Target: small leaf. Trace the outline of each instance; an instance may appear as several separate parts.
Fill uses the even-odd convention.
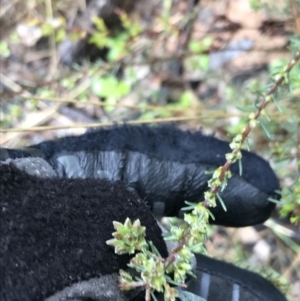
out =
[[[193,40],[189,42],[188,47],[190,51],[196,54],[202,53],[208,50],[212,44],[213,41],[211,37],[206,37],[201,41],[199,41]]]
[[[283,205],[285,203],[281,201],[270,197],[269,196],[268,201],[269,201],[279,205]]]
[[[217,196],[221,204],[224,211],[227,212],[227,209],[225,204],[223,200],[219,194],[217,194]]]
[[[103,19],[96,16],[93,16],[92,19],[93,23],[94,23],[96,28],[99,32],[103,32],[103,33],[107,34],[108,32],[107,28]]]
[[[242,165],[242,159],[240,159],[238,160],[239,168],[239,174],[241,177],[243,172]]]
[[[203,47],[201,43],[198,41],[193,40],[189,42],[188,47],[191,52],[195,53],[199,53],[203,51]]]
[[[267,128],[261,120],[260,119],[259,123],[263,129],[269,139],[271,139],[271,136],[268,130],[267,129]]]
[[[281,108],[277,102],[274,96],[275,95],[271,95],[273,101],[277,108],[280,112],[283,112]]]
[[[198,58],[197,66],[200,70],[205,71],[207,71],[209,68],[209,59],[208,55],[200,55]]]
[[[4,41],[1,41],[0,44],[0,54],[1,56],[6,58],[10,56],[10,51],[8,45],[8,43]]]

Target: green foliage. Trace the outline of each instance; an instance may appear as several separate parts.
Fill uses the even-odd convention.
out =
[[[256,11],[256,12],[262,9],[263,7],[262,1],[260,0],[249,0],[249,3],[250,7],[254,10],[252,11]]]
[[[10,51],[8,45],[8,43],[4,41],[0,41],[0,56],[1,56],[6,58],[10,56]]]
[[[145,238],[145,234],[146,228],[141,226],[139,218],[132,224],[131,220],[128,217],[125,221],[124,225],[116,221],[112,222],[116,231],[112,234],[115,239],[108,240],[106,243],[115,247],[115,253],[120,254],[133,254],[137,250],[141,251],[146,244]]]
[[[140,120],[142,120],[154,118],[159,117],[163,117],[167,118],[172,116],[172,111],[175,110],[181,111],[182,110],[190,109],[192,105],[192,104],[195,100],[195,95],[189,90],[185,90],[180,96],[177,102],[173,103],[169,103],[167,104],[158,111],[148,111],[142,114],[140,118]]]
[[[183,210],[189,210],[189,213],[184,214],[184,220],[188,225],[187,229],[180,228],[176,226],[171,226],[170,233],[166,236],[166,240],[171,240],[177,243],[177,247],[175,247],[167,259],[162,259],[156,250],[149,251],[149,244],[142,239],[135,239],[133,245],[128,245],[129,238],[122,234],[133,233],[134,237],[138,237],[139,233],[138,228],[134,229],[130,221],[126,221],[124,225],[114,222],[115,228],[120,229],[112,235],[116,238],[108,243],[115,246],[115,251],[122,253],[126,252],[131,253],[138,249],[141,250],[130,262],[129,267],[136,269],[140,273],[140,278],[133,279],[128,273],[121,272],[121,288],[128,289],[139,286],[143,286],[146,290],[146,301],[148,301],[151,293],[155,290],[159,292],[164,291],[166,301],[173,301],[177,295],[177,291],[169,286],[168,282],[173,283],[178,285],[184,282],[187,274],[192,274],[192,266],[191,261],[193,252],[204,252],[204,242],[207,238],[207,230],[208,220],[211,214],[208,208],[216,206],[216,199],[217,197],[226,212],[226,207],[218,192],[226,188],[228,179],[232,176],[230,170],[230,166],[234,163],[241,160],[242,156],[241,149],[249,134],[261,121],[257,119],[262,115],[268,116],[266,113],[266,108],[274,99],[274,94],[282,83],[290,84],[289,74],[292,69],[300,58],[300,50],[297,54],[297,59],[281,66],[275,73],[274,84],[266,87],[256,86],[257,93],[264,99],[254,107],[254,111],[249,114],[246,126],[233,138],[230,144],[231,152],[226,155],[226,163],[215,170],[212,174],[212,176],[208,183],[209,190],[204,193],[204,202],[200,203],[191,203],[187,202],[188,207]],[[298,178],[295,188],[291,194],[283,192],[287,204],[292,204],[294,210],[299,204],[300,187]],[[291,219],[294,222],[298,222],[299,214]],[[170,279],[169,274],[174,274],[174,280]],[[286,210],[291,210],[287,205]],[[144,229],[140,232],[144,233]]]
[[[120,287],[124,290],[129,290],[136,287],[141,286],[145,287],[146,291],[146,300],[148,300],[150,295],[155,291],[164,292],[165,300],[168,301],[174,301],[178,294],[175,288],[170,287],[169,282],[173,283],[172,279],[166,275],[165,261],[161,256],[153,244],[145,241],[145,227],[141,226],[140,221],[136,220],[133,224],[128,217],[124,224],[115,221],[113,222],[116,232],[113,233],[114,239],[108,240],[107,244],[115,247],[115,252],[118,254],[133,254],[137,251],[140,251],[130,260],[129,267],[134,269],[141,274],[137,277],[133,277],[128,273],[122,270],[120,272]],[[175,279],[182,280],[181,276],[185,270],[185,261],[179,259],[175,269],[173,264],[171,264],[167,272],[175,271]],[[186,254],[182,254],[183,256],[187,256]]]
[[[191,40],[188,45],[188,48],[190,52],[194,54],[190,56],[185,59],[185,65],[187,69],[188,70],[195,71],[200,72],[198,71],[207,72],[209,68],[209,57],[207,53],[212,44],[213,40],[210,36],[207,36],[200,41],[196,40]]]
[[[191,105],[195,97],[193,93],[191,91],[187,90],[183,92],[179,99],[179,100],[178,104],[172,104],[174,105],[170,108],[189,108]]]
[[[207,228],[209,217],[212,215],[208,208],[202,203],[194,203],[186,202],[189,206],[190,213],[184,214],[184,220],[189,226],[190,233],[187,239],[187,245],[193,253],[206,253],[203,243],[207,240]],[[177,241],[179,241],[183,238],[177,237]],[[183,210],[187,210],[184,207]],[[171,230],[172,233],[172,227]]]
[[[283,205],[281,209],[280,214],[285,217],[290,215],[290,219],[291,223],[300,224],[300,176],[291,187],[284,187],[282,191],[282,198],[281,198],[284,205]],[[298,165],[300,166],[300,161],[298,161]]]
[[[288,60],[275,60],[269,66],[269,75],[273,82],[282,77],[285,79],[275,94],[267,96],[266,100],[274,104],[263,110],[260,120],[253,120],[254,114],[250,113],[249,117],[252,127],[260,126],[265,137],[265,143],[270,147],[264,147],[266,157],[273,158],[273,166],[280,179],[283,188],[282,195],[282,202],[278,204],[281,208],[281,216],[290,216],[291,223],[299,223],[299,193],[297,189],[299,185],[299,156],[297,151],[300,147],[298,138],[299,124],[299,113],[300,107],[299,103],[300,81],[300,63],[296,64],[290,72],[286,73],[285,70],[288,64]],[[261,81],[255,79],[248,82],[247,86],[242,89],[244,93],[240,93],[234,86],[227,87],[228,103],[237,107],[240,111],[249,113],[254,110],[262,96],[270,87]],[[236,123],[227,126],[227,131],[232,135],[237,137],[240,132],[247,124],[245,118],[239,118]],[[295,36],[291,38],[290,50],[300,49],[300,38]],[[251,141],[254,145],[258,135],[254,136]],[[285,182],[287,178],[288,183],[293,183],[288,188]],[[295,165],[296,168],[286,167]]]
[[[95,44],[99,49],[108,48],[108,53],[107,57],[111,62],[116,61],[128,54],[131,50],[130,43],[137,35],[141,33],[141,29],[140,25],[134,22],[129,18],[125,12],[120,12],[120,19],[124,29],[122,32],[116,33],[111,33],[106,26],[104,20],[98,17],[94,17],[93,20],[96,28],[96,32],[92,34],[89,39],[89,43]]]
[[[296,90],[296,91],[300,91],[300,66],[298,65],[289,72],[289,73],[285,75],[285,83],[291,91]],[[288,62],[287,60],[277,60],[270,63],[269,68],[269,73],[271,74],[271,78],[275,80],[283,74]]]
[[[112,234],[114,238],[107,241],[108,245],[114,246],[116,254],[132,254],[140,250],[130,261],[129,266],[141,274],[137,278],[124,271],[120,271],[120,287],[125,290],[128,290],[138,286],[143,286],[146,291],[146,301],[148,295],[153,294],[153,291],[164,292],[165,301],[174,301],[178,294],[176,290],[169,285],[174,284],[179,285],[185,281],[187,273],[192,275],[192,264],[193,252],[205,252],[203,243],[207,238],[207,226],[210,213],[208,209],[201,203],[186,203],[190,206],[184,209],[188,210],[192,209],[191,212],[184,215],[184,220],[189,224],[189,229],[185,230],[179,227],[172,225],[170,233],[166,234],[165,239],[180,243],[181,239],[186,239],[185,244],[174,253],[167,258],[162,258],[152,242],[145,242],[145,227],[141,226],[139,219],[132,224],[131,220],[127,218],[124,224],[117,222],[113,222],[116,231]],[[173,274],[173,279],[169,276]]]
[[[44,20],[34,19],[30,20],[28,25],[37,29],[41,31],[41,37],[49,37],[53,35],[54,35],[55,39],[56,42],[60,42],[65,39],[66,35],[66,26],[65,22],[63,18],[55,18],[48,20]]]
[[[99,78],[96,76],[92,78],[92,82],[91,89],[94,94],[100,97],[102,97],[106,99],[106,103],[112,107],[106,107],[107,112],[108,111],[112,110],[120,97],[127,95],[130,91],[130,86],[124,81],[119,81],[115,76],[111,75],[112,76],[107,76]]]
[[[263,109],[259,121],[255,116],[254,112],[270,87],[258,78],[248,81],[239,89],[233,85],[227,85],[226,89],[225,112],[229,108],[238,108],[241,115],[234,123],[224,126],[226,121],[222,123],[226,134],[230,134],[233,139],[230,145],[232,151],[226,155],[226,160],[231,164],[241,161],[241,148],[244,141],[241,134],[248,124],[254,132],[248,144],[255,150],[259,151],[267,158],[271,158],[271,163],[279,177],[283,188],[282,193],[281,215],[290,217],[292,223],[300,223],[300,204],[299,155],[295,154],[295,149],[299,148],[298,141],[299,122],[300,64],[296,65],[290,72],[284,72],[288,62],[284,60],[278,60],[269,64],[269,75],[274,82],[283,75],[285,81],[274,94],[266,97],[266,101],[270,104],[267,109]],[[187,202],[188,213],[183,216],[188,228],[172,225],[167,239],[184,245],[166,259],[162,258],[151,242],[145,242],[145,228],[141,226],[139,221],[132,222],[127,219],[124,224],[114,222],[114,238],[108,241],[118,254],[135,254],[128,266],[138,271],[139,276],[135,277],[124,271],[120,271],[120,284],[123,289],[129,289],[139,286],[146,288],[146,298],[156,290],[165,292],[165,300],[174,300],[178,292],[169,285],[184,282],[187,273],[191,273],[191,258],[193,252],[205,253],[204,243],[207,238],[207,223],[209,216],[213,217],[208,208],[216,206],[217,198],[225,210],[226,209],[218,191],[226,188],[227,182],[231,176],[230,171],[220,167],[213,172],[208,184],[210,190],[205,193],[205,202],[196,204]],[[95,17],[93,20],[95,27],[88,42],[95,44],[99,49],[106,49],[108,62],[99,61],[86,67],[76,66],[71,74],[61,76],[57,85],[62,92],[75,90],[83,82],[83,78],[88,77],[90,85],[74,97],[85,101],[92,94],[104,99],[106,104],[105,108],[107,112],[112,111],[119,99],[129,93],[133,87],[139,91],[140,78],[137,73],[135,64],[155,68],[154,41],[147,38],[147,29],[145,36],[140,25],[123,12],[118,12],[122,25],[122,31],[108,29],[103,19]],[[205,82],[210,76],[208,53],[214,40],[208,36],[200,40],[190,40],[187,47],[187,53],[183,53],[184,67],[187,73],[194,73]],[[67,33],[65,19],[52,17],[43,20],[31,17],[26,22],[27,26],[38,29],[42,38],[55,37],[56,42],[62,41],[67,35],[70,40],[77,40],[89,34],[79,29]],[[166,104],[159,110],[144,111],[139,119],[147,119],[157,117],[173,117],[178,111],[185,112],[192,108],[193,103],[199,104],[199,100],[195,100],[195,94],[187,88],[177,97],[178,101]],[[164,29],[159,34],[159,39],[171,36],[178,36],[179,31],[190,16],[175,26],[171,19],[172,0],[163,0],[163,9],[156,22]],[[10,124],[12,120],[20,118],[24,113],[22,102],[8,105],[7,113],[1,121],[1,126]],[[256,11],[263,9],[269,11],[272,1],[249,0],[250,7]],[[54,88],[38,88],[34,93],[46,99],[58,94]],[[300,37],[295,35],[290,38],[289,50],[294,53],[300,49]],[[11,54],[7,42],[0,42],[0,56],[7,57]],[[17,44],[21,41],[15,31],[9,37],[10,42]],[[214,130],[218,130],[218,118],[210,117],[214,121],[207,125]],[[140,98],[144,98],[145,92],[154,100],[156,91],[142,91]],[[115,75],[121,64],[124,76],[122,81]],[[32,1],[38,12],[37,2],[41,7],[45,5],[44,0]],[[37,101],[30,99],[26,106],[36,107]],[[213,116],[214,110],[209,110],[203,121],[209,116]],[[294,163],[299,166],[292,169],[286,167]],[[158,60],[158,65],[164,65],[164,61]],[[169,278],[172,273],[175,278]],[[148,104],[145,100],[142,104]],[[178,110],[175,114],[172,110]]]
[[[198,53],[202,53],[208,51],[211,46],[213,42],[213,39],[209,36],[208,36],[203,39],[204,40],[199,41],[195,40],[191,40],[188,45],[189,50],[194,53],[196,54]]]
[[[205,72],[203,71],[208,71],[209,65],[209,59],[208,55],[204,54],[199,54],[186,58],[185,63],[185,64],[188,70],[196,71],[200,71]]]

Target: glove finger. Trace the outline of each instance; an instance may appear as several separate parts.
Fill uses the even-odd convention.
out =
[[[207,188],[207,182],[212,175],[206,173],[225,163],[225,154],[231,151],[228,143],[209,136],[203,136],[201,132],[194,132],[182,131],[174,127],[163,127],[153,128],[145,126],[121,126],[89,132],[80,136],[67,137],[52,141],[47,141],[31,147],[39,150],[45,154],[46,158],[61,177],[82,178],[103,178],[113,181],[121,181],[128,187],[136,191],[141,198],[148,204],[155,215],[162,216],[180,216],[182,207],[186,206],[184,201],[198,202],[204,199],[203,195]],[[251,225],[261,223],[267,219],[275,207],[274,203],[267,201],[270,197],[278,199],[279,182],[269,164],[263,159],[251,152],[242,151],[242,162],[243,172],[240,176],[238,164],[234,164],[231,169],[233,176],[229,179],[227,187],[220,194],[227,208],[226,213],[220,205],[212,209],[215,219],[212,223],[235,227]]]
[[[188,285],[187,290],[197,295],[202,297],[208,301],[231,301],[235,300],[252,301],[264,301],[266,300],[287,301],[283,294],[268,281],[259,275],[255,273],[236,267],[231,264],[210,258],[206,256],[197,254],[196,256],[197,262],[197,267],[194,272],[198,279],[192,279],[186,284]]]

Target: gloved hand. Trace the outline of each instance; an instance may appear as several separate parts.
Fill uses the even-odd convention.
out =
[[[41,159],[32,159],[26,150],[0,150],[3,159],[29,155],[29,159],[15,161],[1,165],[1,193],[4,197],[1,214],[1,260],[1,300],[94,301],[103,300],[143,300],[144,296],[134,292],[130,295],[123,294],[116,287],[116,273],[120,268],[124,269],[129,261],[127,256],[116,256],[104,242],[111,237],[113,220],[124,221],[126,217],[139,218],[147,228],[148,239],[152,240],[164,257],[166,250],[157,225],[146,207],[138,200],[136,193],[146,196],[152,210],[159,209],[159,213],[173,212],[178,214],[185,197],[190,195],[199,201],[206,187],[205,180],[210,177],[203,172],[222,164],[225,152],[229,151],[227,144],[212,137],[205,137],[198,133],[185,133],[172,128],[122,127],[62,139],[55,142],[50,141],[30,147],[35,156],[44,157],[51,165]],[[230,182],[223,197],[228,210],[227,216],[221,209],[213,211],[218,222],[237,226],[258,223],[267,218],[274,205],[267,201],[268,196],[274,195],[279,186],[273,171],[265,161],[251,153],[245,152],[243,162],[244,175],[239,176],[237,167],[233,167],[234,181]],[[210,301],[286,300],[278,290],[261,276],[197,254],[196,280],[188,281],[188,290],[193,293],[192,298],[203,297]],[[165,205],[156,205],[155,196]],[[80,177],[86,179],[68,179],[68,177]],[[182,301],[192,296],[182,295]],[[128,192],[128,188],[135,190],[134,194]],[[109,181],[94,178],[105,178]],[[245,191],[250,193],[249,198]]]
[[[50,178],[51,168],[47,163],[34,159],[23,159],[4,164],[0,163],[1,189],[1,194],[0,278],[0,301],[63,301],[67,300],[80,301],[113,301],[144,300],[144,293],[132,292],[125,294],[118,289],[117,282],[117,274],[120,269],[126,269],[130,259],[127,255],[120,256],[115,254],[113,249],[106,244],[107,240],[112,238],[113,226],[113,221],[124,222],[127,216],[133,220],[139,218],[147,229],[147,239],[153,241],[163,257],[167,256],[167,250],[161,235],[160,229],[146,205],[130,192],[120,183],[113,183],[106,180],[84,179],[70,179]],[[22,167],[38,174],[43,177],[31,176],[17,168],[21,162]],[[37,170],[42,164],[44,168]]]
[[[59,177],[78,178],[92,178],[107,179],[111,181],[121,181],[129,188],[135,191],[150,207],[155,216],[180,216],[180,209],[185,206],[185,201],[198,202],[204,199],[203,194],[207,189],[207,182],[211,176],[207,171],[211,171],[225,163],[225,154],[231,151],[228,143],[219,140],[211,136],[203,136],[201,132],[193,132],[183,131],[171,126],[163,126],[155,128],[146,126],[121,126],[93,131],[80,136],[68,137],[52,141],[47,141],[22,150],[1,150],[0,158],[17,158],[21,156],[36,156],[44,158],[48,161]],[[212,223],[236,227],[252,225],[264,222],[268,217],[276,204],[268,201],[268,197],[278,198],[279,183],[274,173],[267,162],[253,153],[242,150],[242,175],[240,175],[238,164],[234,164],[231,168],[233,176],[229,179],[227,188],[220,194],[227,208],[226,213],[220,204],[211,210],[216,218]]]

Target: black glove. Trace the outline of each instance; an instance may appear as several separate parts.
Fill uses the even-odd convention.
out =
[[[161,235],[161,231],[149,210],[136,196],[131,193],[120,183],[111,183],[106,180],[82,179],[41,178],[29,175],[21,171],[11,164],[0,164],[1,188],[1,195],[0,280],[0,301],[63,301],[71,299],[83,301],[102,301],[106,300],[119,301],[126,301],[134,297],[138,300],[144,300],[144,293],[126,295],[118,290],[117,281],[117,274],[120,269],[126,269],[130,259],[127,255],[120,256],[115,254],[113,249],[106,244],[107,240],[112,238],[113,226],[112,221],[124,222],[127,216],[133,220],[139,218],[147,229],[147,239],[153,241],[163,257],[167,257],[167,250]],[[23,164],[28,169],[32,169],[34,161],[27,160],[29,167]]]
[[[151,165],[145,165],[143,171],[140,167],[135,175],[126,172],[134,166],[131,155],[139,161],[149,160],[156,166],[168,166],[157,170],[172,169],[167,175],[172,179],[174,170],[180,175],[180,167],[187,171],[194,171],[191,176],[185,175],[180,185],[182,193],[187,193],[185,182],[188,181],[190,190],[197,178],[195,172],[199,171],[205,179],[210,177],[203,173],[204,168],[212,168],[223,162],[220,158],[229,149],[227,144],[211,137],[204,137],[200,134],[184,133],[171,128],[149,129],[145,127],[123,127],[104,131],[89,133],[79,137],[71,137],[52,142],[47,142],[31,147],[35,153],[46,158],[53,166],[42,164],[43,160],[39,159],[33,164],[32,159],[12,161],[20,169],[45,179],[27,175],[10,165],[1,165],[1,179],[8,179],[1,182],[1,194],[4,198],[1,214],[1,230],[4,234],[1,238],[1,300],[42,300],[54,296],[46,301],[124,300],[140,301],[144,299],[143,294],[122,295],[116,288],[116,272],[121,268],[125,269],[130,257],[114,255],[113,250],[105,245],[105,241],[111,237],[113,220],[123,221],[127,216],[133,219],[138,217],[147,228],[148,238],[156,244],[163,256],[167,256],[163,242],[156,224],[144,205],[138,201],[135,195],[128,192],[122,184],[92,179],[97,177],[97,169],[110,180],[120,180],[139,193],[161,196],[161,202],[165,202],[165,208],[171,208],[172,190],[167,179],[161,183],[155,178],[160,176]],[[194,297],[201,296],[210,301],[286,300],[270,283],[258,275],[197,254],[197,280],[188,281],[188,290],[194,293]],[[237,167],[233,168],[237,183],[241,183],[235,191],[231,181],[227,188],[230,192],[224,199],[229,211],[226,217],[222,210],[214,211],[217,222],[225,219],[227,224],[241,225],[249,212],[254,224],[268,217],[273,206],[267,200],[268,195],[273,195],[278,187],[277,179],[267,163],[253,154],[245,152],[243,164],[245,173],[242,178],[237,175]],[[245,187],[249,187],[253,197],[263,195],[262,204],[255,202],[255,206],[243,195]],[[186,150],[203,150],[197,163],[187,163],[183,156],[196,158]],[[70,176],[67,170],[84,172],[74,176],[89,177],[85,179],[67,179],[63,176]],[[133,145],[131,137],[134,132],[136,139],[144,137],[145,147]],[[3,158],[13,157],[15,150],[2,150]],[[145,182],[147,170],[151,174],[155,186]],[[191,193],[201,195],[206,187],[204,184]],[[234,201],[246,203],[234,211]],[[47,178],[53,176],[53,168],[62,178]],[[109,300],[104,294],[113,291],[121,295],[110,295]],[[192,140],[196,137],[202,141],[202,147]],[[184,202],[180,201],[174,211],[178,212]],[[17,154],[31,156],[26,149]],[[123,156],[124,161],[116,160],[118,154]],[[149,203],[154,210],[156,204],[148,199]],[[118,132],[123,149],[117,142]],[[163,184],[167,185],[164,193],[161,193]],[[127,207],[127,202],[133,202],[134,206]],[[158,191],[152,191],[148,188],[158,187]],[[122,171],[120,178],[114,171]],[[261,192],[253,183],[260,187],[265,189]],[[269,180],[272,188],[266,188]],[[128,141],[123,140],[126,132]],[[176,148],[172,154],[171,146]],[[183,198],[178,192],[175,196]],[[217,146],[222,146],[221,150],[216,149]],[[264,175],[268,176],[264,183]],[[265,210],[262,215],[259,210]],[[261,180],[260,186],[256,181]],[[256,214],[258,219],[253,221]],[[210,151],[203,151],[210,147]],[[96,287],[99,291],[97,297]]]
[[[22,150],[8,150],[2,149],[0,157],[5,158],[17,158],[21,156],[37,156],[45,158],[55,170],[59,177],[80,178],[94,178],[107,179],[111,181],[121,181],[128,187],[135,191],[150,207],[155,216],[180,216],[180,209],[185,206],[185,201],[198,202],[203,200],[203,194],[207,189],[207,182],[212,175],[206,173],[225,163],[225,154],[231,151],[228,143],[209,136],[204,136],[199,132],[192,133],[169,126],[153,128],[146,126],[121,126],[89,132],[81,136],[67,137],[53,141],[47,141]],[[267,162],[253,153],[242,151],[243,156],[242,161],[243,172],[240,177],[238,164],[234,164],[231,168],[233,176],[228,182],[227,188],[220,194],[227,208],[226,213],[220,204],[211,210],[216,219],[212,223],[235,227],[246,226],[261,223],[267,219],[276,204],[268,201],[268,197],[278,198],[279,183],[274,173]]]

